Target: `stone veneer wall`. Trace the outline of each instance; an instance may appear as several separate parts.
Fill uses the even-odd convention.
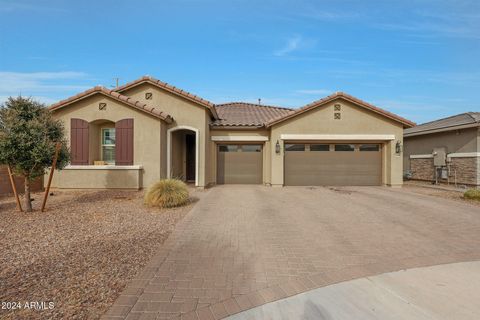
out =
[[[472,185],[478,185],[477,175],[478,175],[477,169],[477,165],[478,157],[465,157],[459,158],[453,157],[455,158],[451,158],[451,165],[450,165],[452,173],[451,174],[451,182],[454,178],[453,173],[455,169],[456,171],[457,183],[460,183]]]
[[[452,157],[450,165],[450,182],[454,183],[454,172],[456,172],[456,180],[458,184],[479,185],[479,167],[480,169],[479,157]],[[434,181],[434,173],[433,158],[422,158],[420,159],[410,159],[410,168],[412,175],[412,179],[417,180]]]
[[[434,173],[433,158],[414,158],[410,159],[410,168],[412,175],[412,179],[416,180],[420,180],[433,181],[434,179]]]

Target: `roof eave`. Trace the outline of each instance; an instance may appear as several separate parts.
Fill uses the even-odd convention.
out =
[[[214,104],[204,99],[194,95],[181,89],[175,87],[169,84],[149,76],[144,76],[139,79],[135,80],[124,85],[116,88],[113,90],[117,92],[122,92],[142,84],[148,83],[181,97],[206,108],[209,110],[214,119],[218,120],[219,118],[215,108]],[[159,81],[161,84],[160,86]]]
[[[411,137],[425,135],[437,133],[444,132],[459,130],[472,128],[479,127],[480,129],[480,123],[471,123],[473,124],[458,125],[441,128],[426,130],[419,131],[410,133],[404,133],[404,137]]]
[[[243,130],[248,130],[265,129],[265,125],[253,125],[249,126],[243,125],[218,125],[210,124],[210,128],[212,129],[219,130],[230,130],[234,129]]]
[[[113,99],[123,104],[136,109],[164,121],[169,124],[173,122],[173,118],[167,114],[164,115],[155,113],[150,110],[140,107],[135,104],[125,101],[109,93],[110,91],[103,87],[97,86],[77,95],[60,101],[48,107],[49,111],[53,112],[59,109],[61,109],[79,101],[87,98],[92,96],[96,94],[101,94],[106,97]],[[116,94],[120,95],[119,93]]]
[[[381,115],[394,121],[398,122],[402,124],[404,128],[409,128],[417,125],[413,122],[395,115],[387,111],[374,106],[360,100],[349,95],[340,92],[332,95],[306,105],[295,112],[282,117],[271,121],[266,123],[266,127],[268,128],[287,120],[295,117],[299,115],[326,104],[336,99],[343,99],[352,103],[363,107],[366,109]]]

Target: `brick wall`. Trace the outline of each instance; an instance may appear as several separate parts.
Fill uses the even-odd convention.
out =
[[[451,158],[450,169],[450,183],[454,183],[454,173],[456,170],[456,180],[458,184],[478,185],[478,181],[477,177],[479,173],[477,168],[478,168],[479,157],[463,157],[455,158]],[[412,175],[412,179],[417,180],[434,181],[434,173],[433,158],[428,158],[426,159],[410,159],[410,168]]]
[[[0,166],[0,195],[12,194],[13,192],[11,188],[10,181],[8,175],[8,171],[6,166]],[[43,190],[43,176],[31,183],[31,191],[34,192]],[[15,177],[15,184],[18,192],[23,194],[24,188],[23,178]]]

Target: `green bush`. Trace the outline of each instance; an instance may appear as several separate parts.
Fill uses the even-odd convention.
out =
[[[479,200],[480,202],[480,190],[478,189],[469,189],[471,190],[467,190],[464,194],[464,198],[468,199]]]
[[[159,181],[150,187],[146,193],[144,197],[144,201],[146,205],[154,207],[170,208],[184,205],[189,202],[189,192],[185,183],[179,180],[175,179],[165,179]]]

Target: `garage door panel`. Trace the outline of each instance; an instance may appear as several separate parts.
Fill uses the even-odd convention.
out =
[[[261,184],[263,174],[262,165],[263,159],[262,152],[245,152],[240,151],[236,152],[218,152],[217,161],[217,184]]]
[[[357,151],[287,151],[285,154],[285,184],[288,185],[381,185],[381,151]]]

